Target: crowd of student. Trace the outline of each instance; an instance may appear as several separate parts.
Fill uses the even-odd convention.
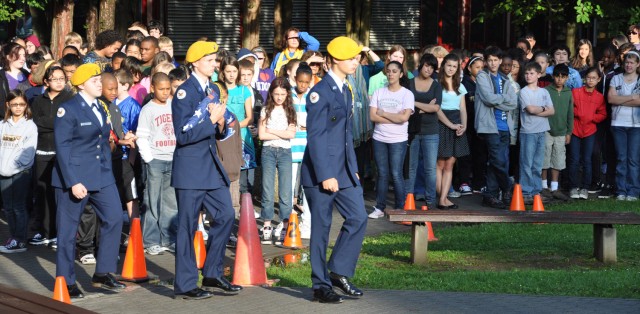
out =
[[[603,49],[597,62],[592,44],[587,39],[579,40],[573,59],[569,48],[560,44],[549,50],[537,49],[533,34],[522,37],[508,52],[492,46],[476,53],[460,49],[449,52],[441,46],[428,46],[410,56],[402,46],[393,45],[382,59],[366,46],[357,57],[361,65],[348,79],[354,109],[351,114],[354,142],[367,157],[361,159],[361,181],[370,178],[373,162],[376,170],[376,203],[368,217],[383,218],[389,183],[393,183],[394,208],[403,208],[406,193],[423,194],[426,205],[442,209],[457,209],[451,198],[482,192],[484,205],[503,210],[510,201],[513,182],[521,183],[526,204],[538,193],[545,199],[587,199],[589,193],[598,192],[603,199],[615,194],[618,200],[636,201],[640,195],[640,133],[639,26],[630,26],[628,36],[619,36]],[[126,218],[136,218],[143,207],[143,236],[146,253],[154,255],[175,251],[177,228],[177,200],[171,181],[176,138],[172,116],[172,98],[183,99],[185,94],[175,92],[190,76],[189,64],[181,65],[173,57],[173,44],[160,23],[153,21],[146,25],[134,22],[124,39],[114,30],[99,33],[90,52],[79,34],[68,33],[62,55],[55,57],[34,35],[2,45],[0,80],[0,103],[5,114],[0,126],[0,179],[4,212],[10,226],[10,239],[0,249],[2,253],[24,252],[28,244],[57,246],[56,200],[51,182],[57,154],[54,143],[54,119],[61,116],[60,106],[75,94],[73,79],[76,69],[85,63],[97,64],[102,72],[102,96],[99,101],[111,124],[110,140],[113,170]],[[311,216],[299,176],[307,139],[307,101],[317,103],[319,95],[308,91],[327,74],[327,62],[319,50],[321,44],[311,35],[292,27],[286,32],[281,49],[269,63],[269,54],[263,47],[243,48],[237,53],[220,49],[215,58],[216,69],[211,79],[220,92],[219,101],[227,104],[225,118],[231,130],[224,140],[216,141],[218,156],[230,180],[231,200],[237,216],[241,193],[254,192],[254,185],[261,188],[261,212],[255,215],[265,221],[261,230],[263,244],[281,241],[288,218],[294,208],[302,213],[300,229],[303,238],[310,238]],[[77,259],[85,264],[93,264],[99,221],[94,208],[87,204],[81,217],[77,240]],[[180,132],[202,122],[198,110]],[[276,178],[278,191],[278,224],[273,227]],[[204,231],[206,217],[200,217],[199,228]],[[261,182],[255,183],[257,167],[261,172]]]

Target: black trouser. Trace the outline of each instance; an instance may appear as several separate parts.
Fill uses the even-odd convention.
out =
[[[474,130],[473,134],[469,132],[468,136],[472,161],[472,167],[473,176],[471,185],[473,190],[479,191],[481,188],[486,186],[486,182],[487,156],[487,148],[483,138],[477,135]]]
[[[31,221],[30,230],[32,234],[40,233],[44,237],[49,239],[56,238],[57,234],[56,223],[56,213],[57,209],[56,205],[54,189],[51,184],[52,171],[56,160],[55,155],[36,155],[35,157],[34,170],[35,168],[34,189],[35,203],[31,216]]]
[[[98,251],[97,249],[98,245],[100,220],[97,216],[94,208],[89,203],[85,207],[81,216],[76,238],[77,253],[79,258],[87,254],[94,254]]]

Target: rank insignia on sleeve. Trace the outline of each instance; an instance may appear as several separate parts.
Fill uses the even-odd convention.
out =
[[[66,112],[64,108],[59,108],[57,112],[57,116],[58,118],[62,118],[65,114]]]
[[[180,99],[184,99],[186,96],[186,91],[184,90],[179,90],[177,93],[177,98]]]

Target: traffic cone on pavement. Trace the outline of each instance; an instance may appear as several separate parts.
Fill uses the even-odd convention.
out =
[[[136,282],[145,282],[149,280],[147,273],[144,252],[140,222],[140,218],[134,218],[131,222],[129,241],[123,266],[121,278],[125,281]]]
[[[522,192],[522,188],[520,184],[516,183],[514,186],[511,203],[510,206],[510,211],[525,211],[525,206]]]
[[[67,287],[66,281],[64,277],[65,276],[58,276],[55,281],[54,290],[52,299],[61,302],[69,304],[71,304],[71,302]]]
[[[414,194],[412,193],[408,193],[406,197],[404,208],[404,210],[416,210],[415,199]]]
[[[299,224],[297,212],[293,211],[290,215],[287,229],[285,238],[282,246],[286,248],[295,249],[299,249],[304,247],[301,240],[301,234],[299,228]]]
[[[241,198],[240,219],[239,224],[233,280],[233,284],[240,285],[264,285],[269,284],[266,274],[265,265],[257,225],[255,220],[254,211],[251,194],[245,192]]]
[[[433,230],[431,222],[426,222],[426,225],[428,229],[428,241],[431,242],[438,241],[438,238],[436,238],[434,233]],[[428,207],[427,206],[423,206],[420,208],[424,211],[428,211]]]
[[[194,239],[194,248],[196,260],[197,267],[198,269],[202,269],[204,265],[206,258],[206,248],[202,231],[196,231]]]
[[[533,201],[533,206],[532,210],[535,212],[542,212],[544,211],[544,207],[541,196],[538,194],[534,196]]]

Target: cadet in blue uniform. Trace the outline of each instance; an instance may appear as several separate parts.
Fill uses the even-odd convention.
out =
[[[356,263],[360,252],[367,222],[367,214],[364,207],[363,192],[359,180],[355,153],[353,148],[352,125],[353,93],[346,80],[346,76],[355,72],[359,64],[355,58],[363,48],[351,39],[343,36],[332,40],[327,47],[331,69],[323,79],[311,89],[306,99],[307,121],[307,144],[302,163],[301,176],[312,217],[310,250],[312,270],[312,281],[314,293],[314,300],[327,303],[341,303],[343,298],[334,292],[333,286],[340,288],[346,295],[358,297],[363,295],[362,291],[349,282],[348,278],[354,275]],[[345,219],[328,264],[326,260],[326,254],[334,204]]]
[[[226,245],[229,240],[235,216],[229,189],[229,180],[217,156],[216,147],[216,138],[221,138],[227,133],[227,126],[224,119],[225,105],[213,104],[208,106],[209,110],[200,110],[199,106],[216,86],[210,83],[210,78],[213,72],[218,45],[214,42],[199,41],[192,44],[187,52],[185,60],[191,65],[192,75],[178,88],[172,101],[173,122],[177,144],[174,152],[171,184],[175,188],[178,206],[178,229],[176,242],[174,291],[175,298],[192,299],[201,299],[211,297],[212,293],[197,287],[198,275],[193,244],[194,235],[197,228],[199,210],[204,206],[212,218],[205,263],[202,271],[203,277],[202,288],[218,288],[228,292],[238,292],[243,288],[230,283],[224,278],[223,267]],[[201,118],[195,123],[189,121],[194,115]]]
[[[76,235],[81,214],[87,202],[91,203],[102,222],[100,228],[100,244],[97,263],[92,280],[94,286],[114,291],[122,290],[126,286],[117,281],[111,273],[115,273],[119,249],[120,234],[122,229],[122,209],[112,170],[111,154],[109,142],[110,124],[105,111],[97,102],[102,93],[102,88],[100,68],[95,64],[86,64],[79,66],[70,81],[79,91],[74,97],[62,104],[58,110],[54,125],[55,146],[57,158],[52,178],[57,204],[57,219],[58,239],[56,276],[64,276],[71,298],[83,298],[83,293],[75,283],[76,279],[74,268]]]

